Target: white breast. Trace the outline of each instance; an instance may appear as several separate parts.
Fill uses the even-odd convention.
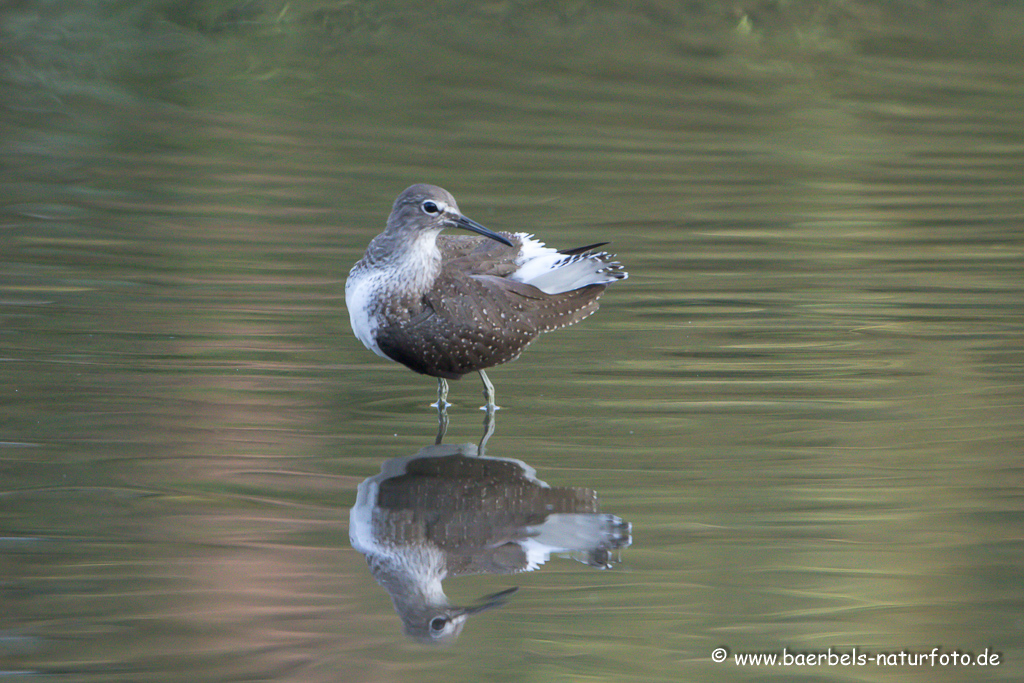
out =
[[[349,313],[351,327],[356,337],[369,349],[379,356],[387,358],[382,352],[376,342],[376,331],[379,326],[379,322],[374,312],[376,308],[374,304],[383,288],[387,273],[375,270],[354,269],[346,282],[345,293],[346,303]]]
[[[441,268],[441,256],[436,245],[436,235],[440,230],[419,232],[414,241],[404,244],[401,249],[392,248],[388,258],[383,260],[378,257],[373,266],[367,266],[365,258],[353,267],[346,282],[346,305],[349,311],[351,326],[356,337],[369,349],[379,356],[387,358],[376,343],[376,333],[381,323],[381,316],[385,319],[390,315],[389,308],[381,303],[412,296],[415,297],[429,290]],[[371,243],[368,253],[375,248],[375,243],[385,235],[380,235]]]

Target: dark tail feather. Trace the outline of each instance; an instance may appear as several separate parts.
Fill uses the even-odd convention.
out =
[[[559,250],[559,253],[570,256],[584,253],[600,247],[606,246],[610,242],[601,242],[575,248],[562,250]]]

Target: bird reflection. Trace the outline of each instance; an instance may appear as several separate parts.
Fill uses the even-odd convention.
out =
[[[467,607],[451,605],[441,586],[446,578],[475,574],[510,574],[538,569],[553,553],[566,554],[589,566],[605,569],[612,567],[615,551],[631,544],[630,524],[613,515],[599,513],[596,492],[580,487],[550,487],[535,477],[535,471],[522,461],[479,455],[476,444],[427,446],[414,455],[385,461],[379,474],[364,481],[358,488],[356,504],[350,512],[350,540],[354,548],[364,554],[374,578],[389,593],[407,635],[425,643],[440,644],[455,642],[470,616],[504,604],[517,588],[494,593]]]

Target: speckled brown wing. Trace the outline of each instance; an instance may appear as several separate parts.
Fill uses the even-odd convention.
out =
[[[380,348],[387,356],[419,373],[451,379],[513,360],[541,333],[578,322],[598,310],[597,300],[605,289],[605,285],[592,285],[561,294],[549,295],[532,286],[491,275],[469,275],[445,262],[445,271],[437,282],[447,284],[432,290],[423,296],[416,311],[402,323],[380,330],[377,339]]]
[[[514,247],[510,247],[488,238],[462,235],[440,235],[436,243],[442,256],[442,261],[451,268],[453,267],[466,274],[487,275],[506,277],[515,271],[517,266],[516,262],[522,246],[520,238],[512,233],[498,233],[513,242]]]

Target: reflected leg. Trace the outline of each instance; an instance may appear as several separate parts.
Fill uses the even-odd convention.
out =
[[[489,439],[495,430],[496,423],[494,410],[488,410],[485,412],[484,423],[484,431],[478,446],[477,455],[482,457],[485,453],[486,446]]]
[[[449,418],[447,414],[446,408],[439,405],[438,408],[438,429],[435,441],[435,445],[440,445],[446,433],[449,423]]]

